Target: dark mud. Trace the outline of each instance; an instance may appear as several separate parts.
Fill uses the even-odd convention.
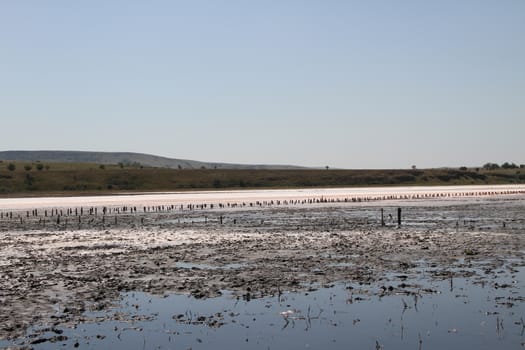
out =
[[[23,230],[10,221],[1,222],[0,285],[0,337],[25,346],[66,342],[64,330],[85,323],[88,314],[110,310],[130,292],[142,292],[155,296],[178,294],[192,295],[193,300],[223,300],[219,296],[227,296],[244,302],[280,298],[291,293],[321,293],[343,283],[353,302],[385,296],[404,295],[407,309],[415,296],[443,292],[429,285],[427,281],[444,281],[454,291],[454,282],[464,277],[493,291],[511,289],[517,293],[500,301],[510,308],[522,305],[523,298],[513,284],[512,274],[525,264],[525,201],[523,197],[515,197],[435,205],[430,201],[384,204],[385,226],[381,226],[379,206],[333,204],[305,207],[161,213],[119,215],[116,222],[110,218],[100,222],[49,226],[42,230],[40,222],[27,220]],[[201,320],[210,327],[228,322],[211,314]],[[403,225],[398,228],[395,216],[399,205],[403,206]],[[140,315],[122,313],[120,317],[130,322]],[[497,279],[502,270],[510,273],[509,281]],[[183,315],[175,321],[182,324],[195,321]],[[412,288],[413,283],[422,277],[426,282]],[[109,316],[101,316],[103,321],[110,320]]]

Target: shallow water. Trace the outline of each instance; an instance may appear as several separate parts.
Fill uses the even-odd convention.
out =
[[[525,341],[525,299],[522,294],[525,282],[525,268],[520,261],[509,261],[500,268],[487,273],[480,264],[475,269],[460,259],[455,268],[444,271],[419,261],[419,268],[410,270],[408,274],[390,273],[382,280],[371,285],[339,284],[310,292],[290,293],[259,299],[250,299],[249,295],[235,296],[225,291],[221,297],[200,300],[184,295],[155,296],[138,292],[124,293],[114,308],[104,312],[86,314],[86,322],[71,328],[30,330],[28,337],[10,342],[0,340],[0,346],[29,345],[36,349],[77,348],[85,349],[100,348],[123,349],[224,349],[228,348],[259,349],[454,349],[522,349]]]
[[[78,348],[150,349],[155,348],[207,349],[226,348],[266,349],[277,348],[295,349],[312,348],[402,349],[525,348],[524,298],[520,294],[524,286],[524,196],[449,201],[448,205],[436,207],[425,200],[405,203],[401,229],[396,222],[398,203],[384,203],[383,207],[339,204],[314,207],[248,209],[213,213],[209,211],[158,213],[118,216],[119,226],[111,227],[88,223],[98,218],[82,218],[84,227],[72,228],[57,225],[49,231],[41,228],[36,217],[28,225],[34,232],[6,219],[0,261],[4,283],[0,287],[1,318],[0,329],[5,336],[20,336],[27,326],[50,320],[56,326],[33,326],[23,338],[0,342],[0,347],[25,346],[37,349]],[[218,295],[223,288],[220,298],[201,299],[180,295],[155,296],[137,292],[118,295],[123,290],[190,293],[200,298]],[[303,290],[271,297],[265,296],[294,288]],[[379,222],[382,208],[387,219],[385,228]],[[303,283],[330,283],[348,281],[334,285],[299,285]],[[104,311],[79,314],[84,308]],[[140,218],[146,218],[140,228],[135,227]],[[224,224],[219,224],[219,215],[224,217]]]

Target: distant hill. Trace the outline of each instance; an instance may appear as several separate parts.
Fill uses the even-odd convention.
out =
[[[96,152],[74,151],[0,151],[0,160],[53,162],[62,163],[85,163],[108,164],[117,164],[122,163],[128,165],[141,165],[151,167],[173,168],[194,169],[206,168],[211,169],[268,169],[272,170],[283,169],[301,169],[302,167],[286,165],[261,165],[218,163],[205,162],[190,160],[170,158],[147,154],[127,152]]]

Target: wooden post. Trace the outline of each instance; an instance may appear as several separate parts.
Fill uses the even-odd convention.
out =
[[[401,215],[401,213],[402,211],[400,207],[398,209],[398,226],[400,227],[402,222]]]
[[[381,226],[383,227],[385,226],[384,217],[384,210],[385,209],[381,208]]]

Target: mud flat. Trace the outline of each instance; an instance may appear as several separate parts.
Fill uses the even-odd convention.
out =
[[[443,345],[461,348],[479,333],[479,329],[465,326],[485,322],[487,330],[480,343],[519,349],[522,345],[525,314],[523,288],[525,257],[525,195],[513,194],[502,196],[392,200],[373,202],[322,202],[311,205],[216,207],[212,209],[133,212],[115,212],[111,215],[77,218],[64,216],[58,224],[53,217],[43,228],[41,215],[25,217],[22,224],[11,218],[0,219],[0,340],[0,346],[36,348],[76,347],[149,348],[157,347],[216,348],[208,339],[215,339],[228,347],[257,348],[304,348],[307,341],[312,347],[345,348],[352,343],[369,348],[407,348],[438,348]],[[471,306],[469,317],[455,325],[444,321],[454,315],[435,316],[439,312],[459,303]],[[419,314],[425,314],[430,325],[438,321],[443,325],[429,333],[417,326]],[[397,225],[397,210],[402,207],[402,226]],[[352,328],[357,330],[353,339],[346,339]],[[284,341],[288,335],[300,343]],[[366,322],[366,332],[356,327]],[[243,339],[240,345],[227,339]],[[382,309],[391,310],[392,316],[382,313]],[[384,227],[381,223],[381,208],[384,216]],[[337,328],[347,331],[327,332]],[[477,311],[486,318],[480,320]]]

